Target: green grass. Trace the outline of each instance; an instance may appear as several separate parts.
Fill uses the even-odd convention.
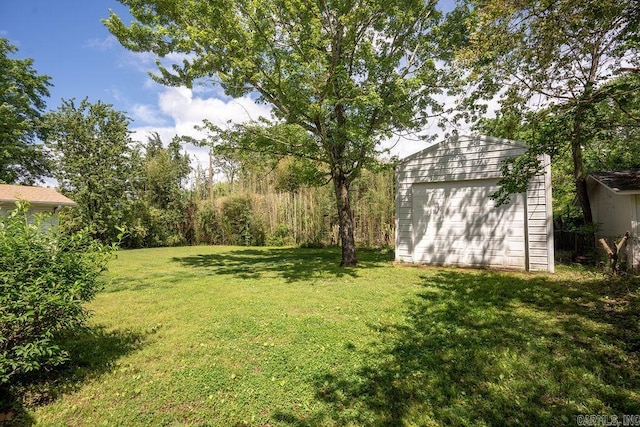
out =
[[[360,251],[361,267],[344,269],[338,268],[339,250],[207,247],[122,251],[111,264],[108,286],[91,305],[91,329],[68,344],[78,355],[66,369],[51,374],[44,382],[24,385],[19,391],[24,406],[13,420],[44,425],[281,425],[285,426],[360,425],[575,425],[577,414],[640,414],[640,352],[638,283],[631,279],[612,280],[579,269],[565,269],[555,275],[412,267],[391,264],[392,253],[376,250]]]

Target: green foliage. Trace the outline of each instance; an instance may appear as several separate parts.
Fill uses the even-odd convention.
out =
[[[338,228],[338,219],[335,212],[335,195],[330,185],[319,186],[313,181],[319,174],[318,170],[306,170],[307,162],[291,157],[285,157],[275,164],[260,161],[245,152],[243,156],[230,156],[225,159],[232,159],[236,176],[233,185],[229,182],[215,183],[214,188],[209,188],[209,181],[201,176],[196,182],[193,195],[198,201],[196,205],[196,243],[227,244],[231,241],[226,237],[233,235],[229,225],[223,226],[223,204],[230,198],[238,197],[245,200],[245,207],[250,206],[250,223],[257,223],[265,236],[259,240],[270,246],[294,246],[317,247],[336,245],[339,241]],[[356,224],[355,238],[359,245],[370,247],[392,245],[394,233],[394,188],[393,163],[381,160],[379,168],[373,171],[363,170],[360,177],[353,181],[351,190],[354,220]]]
[[[129,122],[124,114],[113,109],[111,105],[100,102],[93,104],[86,99],[77,104],[72,100],[64,100],[58,109],[46,114],[46,143],[53,153],[57,165],[55,175],[63,192],[79,205],[71,211],[63,223],[72,230],[88,226],[92,236],[105,243],[117,241],[121,229],[131,224],[136,215],[132,210],[138,181],[141,175],[141,157],[138,149],[133,145],[128,128]]]
[[[220,216],[214,204],[207,200],[203,200],[197,205],[196,226],[196,240],[198,243],[211,244],[222,244],[223,240],[223,231],[220,225]]]
[[[396,132],[421,130],[429,118],[444,111],[438,95],[455,88],[455,76],[448,68],[436,65],[448,56],[439,46],[442,34],[438,28],[442,15],[435,7],[437,1],[409,0],[398,1],[378,0],[364,2],[332,1],[325,4],[295,0],[224,0],[213,2],[185,0],[177,7],[173,0],[121,0],[134,18],[128,26],[114,13],[103,22],[126,48],[140,52],[151,52],[158,56],[158,72],[153,78],[163,84],[191,86],[203,81],[219,83],[227,95],[235,97],[252,93],[271,106],[275,120],[264,119],[223,133],[222,143],[239,150],[254,151],[279,158],[289,156],[316,162],[334,183],[336,204],[343,248],[342,265],[356,265],[356,260],[349,187],[362,171],[376,162],[380,144]],[[182,63],[169,65],[162,59],[170,53],[184,54]]]
[[[145,155],[142,161],[142,169],[136,192],[137,199],[133,211],[134,219],[140,232],[135,240],[128,243],[133,247],[173,246],[188,243],[194,243],[195,236],[192,236],[193,220],[188,214],[193,207],[188,194],[183,188],[183,184],[191,171],[189,156],[181,151],[180,138],[176,137],[165,147],[158,133],[153,133],[148,138]]]
[[[171,210],[172,204],[179,203],[182,194],[182,184],[191,171],[189,155],[181,153],[180,139],[175,136],[165,149],[158,133],[153,133],[148,139],[144,161],[145,165],[144,182],[144,198],[154,206],[164,210]]]
[[[290,246],[294,244],[294,241],[292,237],[292,232],[286,224],[280,223],[275,228],[272,233],[269,234],[266,243],[267,246]]]
[[[223,229],[225,244],[249,246],[260,245],[264,245],[264,233],[261,222],[257,216],[253,214],[250,199],[242,196],[231,196],[222,200],[221,209],[221,226]]]
[[[14,59],[9,57],[18,51],[6,38],[0,38],[0,183],[14,183],[31,184],[40,177],[48,172],[50,166],[40,144],[34,144],[40,133],[40,122],[42,113],[45,107],[44,98],[49,96],[50,77],[45,75],[38,75],[33,67],[33,59]]]
[[[66,361],[69,355],[58,344],[62,335],[82,325],[89,313],[82,304],[92,299],[102,286],[100,276],[111,257],[112,249],[93,240],[85,230],[68,235],[46,227],[47,216],[37,216],[32,224],[26,218],[27,204],[18,203],[18,207],[7,215],[0,215],[0,385],[10,382],[15,375],[51,368]]]
[[[206,200],[197,205],[195,237],[198,243],[203,243],[221,245],[260,246],[265,244],[266,236],[262,219],[258,211],[253,205],[251,198],[245,195],[235,194],[228,196],[224,196],[212,201]]]
[[[575,203],[576,194],[575,165],[572,155],[571,133],[577,117],[571,112],[566,112],[564,107],[554,107],[530,113],[502,112],[494,119],[484,119],[474,128],[485,134],[524,141],[529,145],[529,151],[521,156],[510,160],[503,167],[502,187],[496,195],[499,201],[508,200],[510,194],[524,191],[531,177],[540,172],[543,166],[539,161],[539,155],[548,154],[552,160],[553,207],[555,217],[562,217],[564,222],[573,222],[582,218],[582,213]],[[580,119],[584,139],[581,145],[583,174],[596,171],[640,168],[640,75],[629,75],[617,78],[600,89],[601,99],[583,113]]]
[[[462,105],[474,106],[489,99],[498,98],[501,109],[499,120],[494,124],[508,138],[516,134],[531,147],[530,160],[543,152],[552,155],[570,153],[572,165],[571,177],[585,223],[591,223],[592,217],[586,185],[587,164],[582,152],[608,140],[603,134],[614,134],[629,125],[638,128],[637,100],[640,51],[637,41],[637,2],[633,0],[561,0],[552,2],[536,0],[513,2],[502,0],[477,1],[469,0],[462,3],[455,21],[467,29],[463,46],[457,49],[458,62],[464,67],[474,88]],[[518,161],[525,168],[511,167],[510,178],[531,176],[531,161]],[[524,133],[515,128],[522,120],[528,128]],[[540,109],[544,117],[536,117]]]

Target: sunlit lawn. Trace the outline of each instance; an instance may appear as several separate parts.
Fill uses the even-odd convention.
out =
[[[637,281],[614,281],[580,270],[565,269],[554,276],[455,269],[417,268],[391,264],[392,253],[378,250],[360,251],[360,268],[339,269],[339,250],[208,247],[121,251],[111,265],[110,283],[92,304],[92,332],[74,341],[70,347],[79,355],[70,367],[51,376],[47,383],[31,385],[23,389],[23,411],[14,420],[48,425],[264,425],[575,425],[578,414],[640,414],[640,347]]]

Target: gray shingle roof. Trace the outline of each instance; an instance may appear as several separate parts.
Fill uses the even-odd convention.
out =
[[[633,170],[598,172],[591,173],[589,176],[596,181],[605,186],[610,190],[618,194],[640,194],[640,169],[635,169]]]

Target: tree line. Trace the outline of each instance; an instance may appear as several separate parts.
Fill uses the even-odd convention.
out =
[[[157,132],[149,135],[145,143],[137,143],[131,140],[128,120],[124,114],[101,102],[67,100],[58,109],[43,115],[43,130],[52,165],[52,172],[61,190],[79,204],[61,214],[61,226],[71,233],[89,225],[90,235],[106,244],[118,238],[124,247],[131,248],[203,244],[240,245],[290,245],[317,246],[338,244],[338,221],[331,209],[333,196],[326,186],[309,186],[295,158],[271,159],[246,153],[232,154],[216,154],[212,165],[225,165],[227,178],[220,177],[213,179],[217,168],[193,171],[189,157],[183,147],[183,139],[177,136],[167,143],[162,140]],[[356,237],[359,244],[367,246],[391,245],[393,216],[393,174],[391,165],[376,172],[364,171],[353,186],[354,208],[354,221],[358,224]]]

